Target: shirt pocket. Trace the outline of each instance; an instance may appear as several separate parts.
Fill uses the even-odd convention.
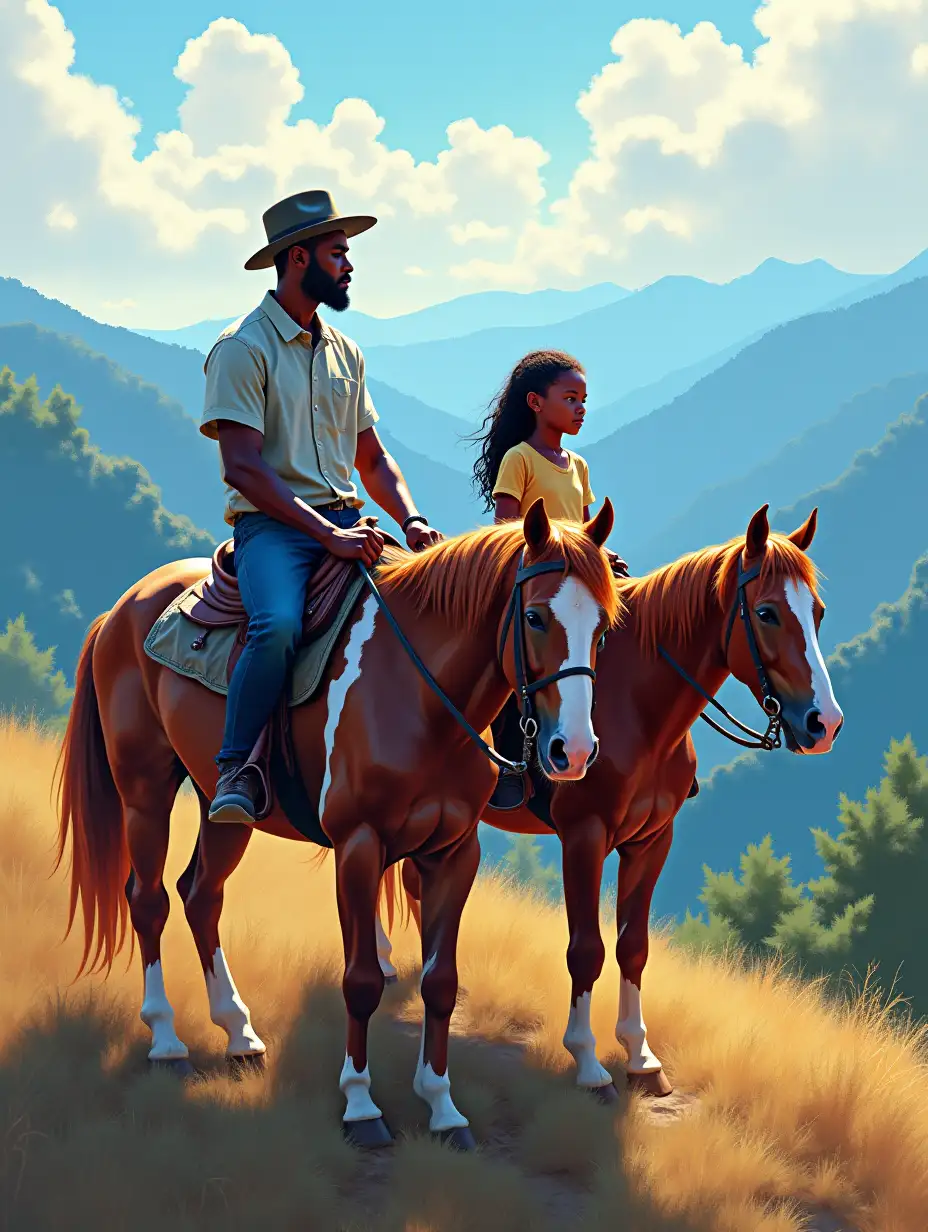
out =
[[[355,429],[357,424],[359,387],[359,382],[351,378],[340,376],[331,376],[331,381],[333,412],[338,430],[345,431]]]

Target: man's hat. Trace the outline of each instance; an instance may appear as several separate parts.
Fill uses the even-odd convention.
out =
[[[373,227],[378,220],[370,216],[340,216],[331,195],[326,190],[310,190],[289,197],[269,208],[262,216],[268,243],[245,263],[245,270],[255,270],[271,267],[277,254],[292,245],[312,237],[343,230],[349,238]]]

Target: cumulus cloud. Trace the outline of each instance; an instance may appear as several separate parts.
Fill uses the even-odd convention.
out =
[[[487,287],[572,286],[608,278],[636,286],[673,271],[724,280],[773,255],[797,261],[821,256],[847,268],[878,271],[896,266],[928,244],[923,207],[928,169],[928,0],[765,0],[754,17],[764,41],[750,57],[706,21],[686,33],[666,21],[635,19],[615,31],[610,58],[577,100],[590,134],[562,199],[547,198],[543,175],[550,156],[531,136],[461,118],[448,125],[445,147],[425,161],[389,144],[386,121],[363,99],[344,99],[327,118],[291,119],[304,93],[297,68],[280,40],[223,17],[186,43],[173,72],[186,88],[174,129],[157,134],[152,152],[140,158],[136,144],[142,122],[113,89],[74,72],[74,41],[60,13],[45,0],[5,0],[0,5],[0,109],[18,119],[5,133],[5,158],[17,171],[17,192],[4,195],[0,269],[100,316],[133,301],[132,319],[160,327],[244,310],[264,289],[241,265],[264,241],[260,215],[274,200],[305,187],[327,186],[344,212],[375,213],[382,224],[354,242],[356,303],[381,315],[407,310],[436,297]]]

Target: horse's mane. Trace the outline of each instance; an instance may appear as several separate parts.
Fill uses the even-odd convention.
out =
[[[629,611],[629,626],[634,630],[645,654],[652,658],[656,656],[658,641],[671,638],[678,644],[686,644],[711,603],[726,609],[734,601],[739,556],[744,547],[744,537],[740,536],[726,543],[692,552],[642,577],[618,582],[620,594]],[[771,533],[766,544],[760,576],[761,583],[773,576],[781,576],[807,585],[817,598],[818,570],[808,555],[783,534]]]
[[[522,522],[511,522],[478,529],[446,540],[420,553],[409,555],[385,554],[377,570],[378,584],[408,595],[420,610],[431,609],[448,618],[458,627],[467,627],[484,615],[525,544]],[[568,572],[585,585],[613,625],[623,612],[623,606],[610,569],[604,556],[582,528],[567,522],[551,521],[551,544],[532,563],[564,557]]]

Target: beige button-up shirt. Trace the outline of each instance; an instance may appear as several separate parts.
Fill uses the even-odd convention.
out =
[[[296,323],[268,291],[259,307],[223,332],[205,362],[206,388],[200,431],[212,439],[217,439],[216,420],[227,420],[253,427],[264,435],[262,457],[298,497],[313,507],[342,499],[360,508],[361,503],[353,478],[358,435],[379,419],[366,388],[363,357],[357,345],[319,318],[320,338],[314,350],[311,335]],[[237,514],[254,511],[254,506],[226,482],[227,498],[225,520],[232,525]]]

